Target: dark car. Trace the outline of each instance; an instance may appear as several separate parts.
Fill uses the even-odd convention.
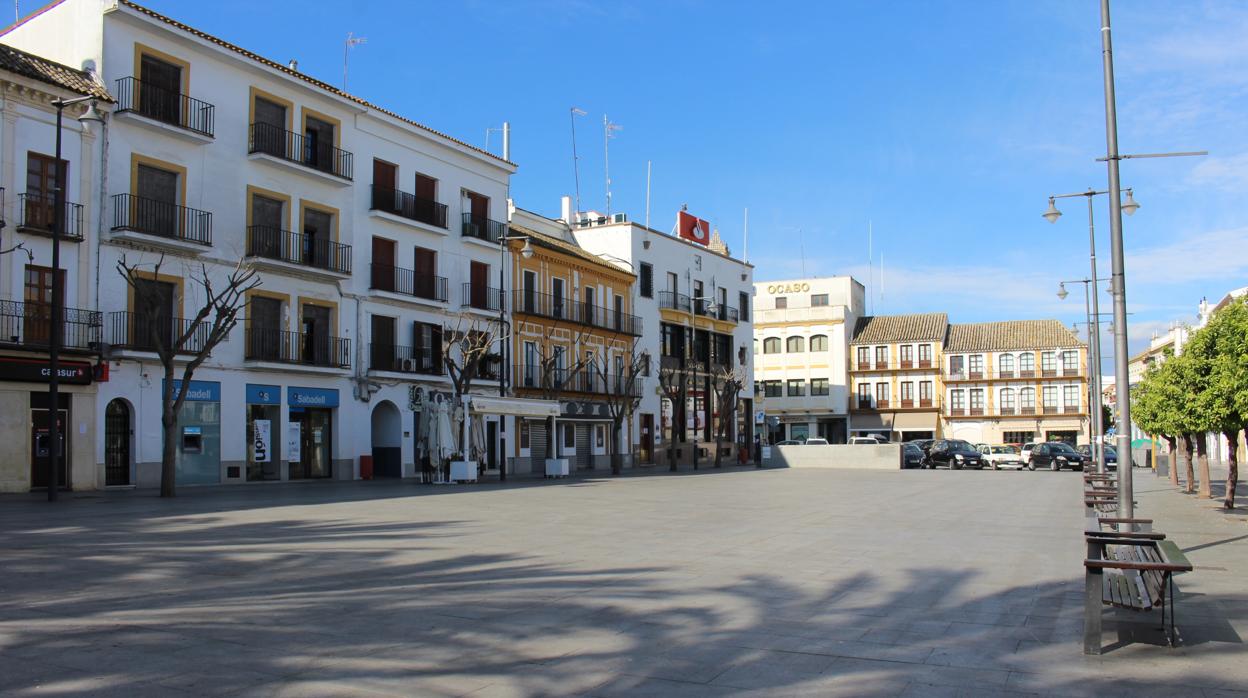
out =
[[[1105,445],[1104,448],[1105,465],[1107,470],[1116,470],[1117,462],[1117,456],[1116,449],[1112,446]],[[1076,447],[1076,451],[1080,454],[1088,458],[1090,464],[1092,460],[1091,446],[1087,444],[1083,444]]]
[[[958,439],[939,439],[934,441],[928,451],[928,465],[933,468],[942,465],[955,470],[966,467],[980,469],[984,467],[984,461],[981,453],[967,441]]]
[[[935,440],[933,439],[916,439],[905,443],[913,444],[923,452],[925,459],[929,449]]]
[[[1090,463],[1090,459],[1080,454],[1072,447],[1064,442],[1057,441],[1038,444],[1031,450],[1027,466],[1029,470],[1034,470],[1040,467],[1046,467],[1055,471],[1067,468],[1077,470],[1081,470]]]
[[[902,443],[903,468],[922,468],[925,455],[919,446],[912,442]]]

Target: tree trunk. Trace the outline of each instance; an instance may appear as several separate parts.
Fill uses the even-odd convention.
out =
[[[176,497],[176,450],[178,441],[177,434],[177,419],[173,409],[174,401],[172,392],[174,383],[174,373],[172,363],[164,367],[164,382],[162,386],[162,415],[161,419],[163,434],[161,469],[161,497]]]
[[[1228,447],[1228,466],[1224,504],[1225,509],[1233,509],[1234,505],[1238,475],[1238,466],[1237,441],[1239,429],[1224,432]]]
[[[1194,470],[1192,437],[1190,433],[1185,433],[1181,435],[1181,455],[1185,463],[1185,483],[1183,493],[1192,494],[1195,490],[1194,481],[1195,477]]]
[[[619,420],[613,422],[612,432],[611,455],[611,471],[613,476],[620,476],[622,470],[621,455],[619,447],[619,440],[621,428]]]
[[[1200,480],[1199,493],[1199,498],[1212,498],[1210,478],[1210,469],[1208,457],[1208,447],[1207,434],[1201,433],[1196,440]]]
[[[557,438],[555,431],[555,418],[549,415],[546,419],[546,430],[547,434],[546,455],[547,460],[556,458]]]
[[[714,468],[719,469],[722,467],[722,458],[721,454],[722,450],[722,443],[724,435],[724,421],[721,410],[721,418],[715,433],[715,449]]]
[[[1177,450],[1177,441],[1175,437],[1171,436],[1163,436],[1169,447],[1168,464],[1168,474],[1170,483],[1177,488],[1178,485],[1178,474],[1176,458]]]

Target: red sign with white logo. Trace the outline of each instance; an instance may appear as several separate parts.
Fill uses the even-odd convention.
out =
[[[703,245],[708,245],[710,237],[710,226],[709,222],[694,216],[684,211],[678,212],[678,229],[680,237]]]

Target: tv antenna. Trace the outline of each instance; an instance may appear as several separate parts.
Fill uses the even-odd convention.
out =
[[[344,45],[343,85],[342,90],[346,93],[348,82],[348,67],[350,50],[356,46],[367,42],[367,38],[354,36],[353,32],[348,32]]]
[[[614,132],[623,129],[621,125],[611,122],[605,113],[603,117],[604,137],[604,169],[606,196],[606,215],[609,217],[611,213],[611,179],[609,173],[609,145],[610,139],[614,138]]]
[[[572,155],[574,170],[576,210],[573,214],[578,215],[582,211],[579,190],[579,172],[578,157],[576,148],[575,131],[575,117],[587,115],[587,112],[574,106],[570,108],[570,116],[572,143]],[[574,221],[568,221],[570,225]]]

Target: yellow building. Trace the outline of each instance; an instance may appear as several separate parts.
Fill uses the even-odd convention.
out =
[[[855,435],[879,434],[895,441],[940,437],[943,390],[941,371],[944,346],[949,325],[945,313],[929,313],[891,316],[866,316],[858,319],[850,344],[851,408],[850,431]]]
[[[568,459],[570,469],[610,468],[612,417],[607,403],[622,392],[638,390],[624,377],[633,365],[642,324],[632,312],[635,274],[577,246],[564,224],[518,209],[514,212],[508,240],[513,284],[508,303],[511,314],[512,385],[517,397],[552,399],[560,403],[560,416],[554,420],[556,449],[548,450],[550,424],[547,420],[517,419],[516,472],[542,472],[547,454]],[[632,427],[627,421],[622,426],[616,452],[628,454]]]

